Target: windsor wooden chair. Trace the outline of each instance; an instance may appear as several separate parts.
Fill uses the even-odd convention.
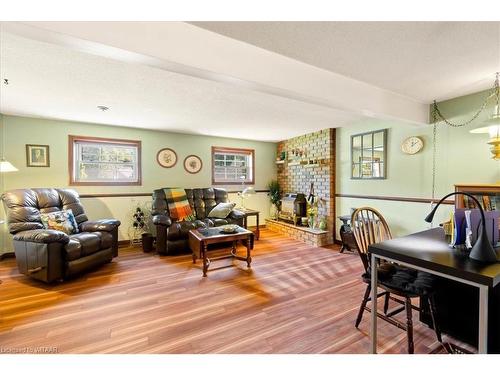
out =
[[[435,307],[433,295],[436,279],[433,275],[387,262],[377,263],[379,279],[377,287],[384,290],[377,294],[377,298],[384,297],[383,314],[377,312],[378,317],[406,331],[408,343],[408,353],[414,353],[412,309],[420,311],[420,307],[412,305],[411,299],[419,297],[427,300],[433,328],[439,342],[442,343],[441,334],[435,319]],[[361,322],[364,311],[372,311],[366,306],[371,300],[371,276],[370,272],[371,264],[368,248],[372,244],[392,239],[391,231],[385,219],[376,209],[368,207],[361,207],[354,211],[351,218],[351,226],[357,245],[357,250],[366,272],[362,275],[362,279],[367,285],[356,320],[355,325],[356,329]],[[406,322],[401,322],[393,317],[402,311],[406,311]],[[401,305],[389,311],[389,303],[391,299]]]

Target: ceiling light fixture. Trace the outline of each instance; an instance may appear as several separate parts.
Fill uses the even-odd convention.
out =
[[[495,105],[493,113],[488,119],[481,124],[484,126],[474,129],[470,130],[470,133],[474,133],[478,134],[485,133],[489,134],[490,139],[488,144],[492,145],[491,146],[490,150],[493,155],[492,159],[500,160],[500,100],[499,77],[499,73],[497,73],[495,82],[494,91],[489,97],[495,96]]]
[[[110,108],[106,106],[102,105],[98,105],[97,108],[104,112],[109,110]]]
[[[499,78],[500,74],[497,71],[494,84],[482,104],[469,120],[461,123],[453,123],[442,115],[437,103],[434,100],[432,109],[433,121],[435,127],[438,121],[442,121],[447,125],[453,127],[462,127],[470,124],[476,120],[480,114],[484,111],[491,99],[494,99],[495,106],[493,113],[488,120],[483,122],[481,127],[470,130],[470,133],[488,133],[490,136],[490,141],[487,143],[493,146],[489,149],[493,155],[492,159],[500,160],[500,97]]]
[[[467,120],[460,123],[453,122],[446,118],[441,112],[436,100],[433,101],[431,113],[432,113],[433,135],[433,150],[432,183],[432,201],[435,197],[436,166],[437,144],[437,126],[439,122],[443,122],[444,124],[455,128],[467,126],[474,122],[486,108],[493,97],[495,104],[494,113],[489,119],[483,122],[481,127],[470,130],[471,133],[488,133],[490,137],[489,143],[491,146],[490,150],[493,155],[493,160],[500,160],[500,90],[499,81],[500,73],[496,72],[494,84],[481,105],[473,115]]]
[[[453,127],[461,127],[466,126],[474,122],[487,106],[491,98],[495,98],[495,107],[493,115],[488,120],[484,122],[482,127],[469,131],[472,133],[488,133],[490,137],[488,144],[492,146],[490,150],[493,155],[493,160],[500,160],[500,109],[499,105],[500,99],[499,76],[499,71],[495,75],[495,82],[482,104],[472,117],[461,123],[454,123],[444,117],[441,112],[435,99],[433,102],[432,108],[433,140],[432,173],[432,196],[431,207],[435,198],[436,178],[437,134],[437,126],[439,121],[443,121],[447,125]],[[500,25],[498,25],[497,40],[500,40]],[[500,66],[500,59],[498,63]]]

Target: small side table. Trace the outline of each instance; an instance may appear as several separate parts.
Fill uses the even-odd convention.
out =
[[[354,235],[351,229],[350,224],[351,216],[347,215],[343,215],[338,217],[343,223],[340,229],[340,234],[342,242],[342,245],[339,253],[343,253],[345,250],[352,251],[358,248],[357,247]]]
[[[248,217],[250,216],[254,216],[256,217],[256,221],[255,240],[259,240],[260,236],[259,221],[259,216],[260,212],[256,210],[244,208],[235,208],[239,211],[243,212],[245,215],[243,219],[243,226],[246,230],[247,229],[248,223]]]

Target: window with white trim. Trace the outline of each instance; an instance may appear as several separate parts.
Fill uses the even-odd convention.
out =
[[[255,171],[254,164],[254,150],[250,149],[229,148],[221,147],[212,147],[212,183],[215,184],[227,185],[234,184],[254,184],[254,175]]]
[[[141,185],[141,142],[137,141],[119,140],[115,139],[69,136],[70,158],[71,167],[70,170],[70,183],[74,185]]]

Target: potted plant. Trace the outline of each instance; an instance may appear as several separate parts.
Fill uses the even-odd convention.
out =
[[[281,199],[281,194],[279,182],[277,180],[273,180],[268,183],[269,194],[271,204],[270,213],[271,218],[276,219],[278,214],[280,201]]]

